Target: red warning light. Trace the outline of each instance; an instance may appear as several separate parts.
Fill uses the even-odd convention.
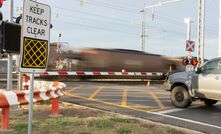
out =
[[[195,57],[193,60],[192,58],[191,64],[195,66],[198,64],[198,61]]]
[[[122,73],[125,73],[127,71],[124,69],[122,69]]]

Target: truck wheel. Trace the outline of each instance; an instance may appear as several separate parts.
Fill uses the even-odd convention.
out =
[[[187,90],[184,86],[177,86],[173,88],[171,92],[171,101],[174,106],[178,108],[185,108],[191,105],[192,101],[190,96]]]
[[[219,101],[210,99],[205,99],[204,102],[205,105],[210,106],[211,106],[217,103]]]

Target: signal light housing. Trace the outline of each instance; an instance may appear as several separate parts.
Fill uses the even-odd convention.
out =
[[[193,66],[197,66],[198,62],[197,58],[196,57],[191,59],[191,63]]]
[[[189,64],[189,60],[186,56],[182,61],[182,63],[185,67],[186,66]]]
[[[0,28],[0,53],[20,53],[20,44],[21,42],[20,43],[21,35],[21,25],[14,23],[7,22],[5,21],[1,21]]]
[[[0,0],[0,9],[2,7],[4,0]]]
[[[198,62],[197,58],[196,57],[190,58],[186,57],[182,60],[182,64],[185,66],[190,65],[197,66]]]

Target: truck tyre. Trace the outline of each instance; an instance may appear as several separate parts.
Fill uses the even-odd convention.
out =
[[[171,92],[171,101],[174,106],[178,108],[185,108],[191,105],[192,101],[190,96],[187,90],[184,86],[177,86],[173,88]]]
[[[211,106],[217,103],[219,101],[210,99],[205,99],[204,102],[205,105],[210,106]]]

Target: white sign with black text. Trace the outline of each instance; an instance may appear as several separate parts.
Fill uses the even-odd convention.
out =
[[[50,6],[44,4],[29,0],[24,0],[23,12],[22,19],[22,27],[21,48],[21,54],[20,52],[21,58],[20,71],[23,72],[38,72],[36,73],[44,72],[46,68],[49,51],[50,30],[51,20],[51,10]]]
[[[50,26],[51,14],[51,10],[49,6],[44,4],[28,0],[25,0],[24,5],[25,8],[22,10],[24,10],[23,19],[23,25],[22,23],[23,29],[23,36],[26,37],[41,39],[45,40],[49,40],[50,36]]]

